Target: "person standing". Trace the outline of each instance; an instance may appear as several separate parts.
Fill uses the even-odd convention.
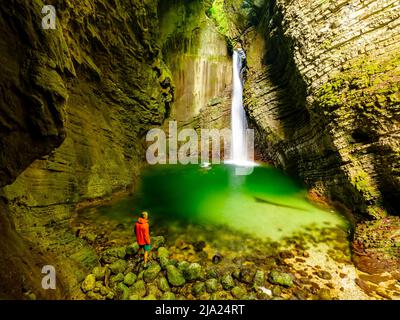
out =
[[[140,249],[139,250],[139,254],[141,249],[144,251],[144,266],[147,267],[147,265],[150,249],[151,251],[151,246],[149,228],[149,224],[148,213],[144,211],[144,212],[141,213],[141,216],[135,224],[134,231],[135,231],[136,239]]]

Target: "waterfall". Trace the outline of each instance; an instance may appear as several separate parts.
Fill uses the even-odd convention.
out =
[[[243,105],[243,74],[244,62],[246,58],[245,53],[242,49],[234,50],[233,57],[233,87],[232,98],[231,121],[231,129],[232,133],[231,144],[231,163],[242,165],[248,162],[248,152],[246,135],[247,125],[247,121],[245,111]]]

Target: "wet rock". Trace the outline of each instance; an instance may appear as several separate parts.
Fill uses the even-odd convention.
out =
[[[239,279],[240,281],[248,284],[252,284],[255,274],[254,265],[244,265],[240,270]]]
[[[332,298],[331,293],[329,289],[321,289],[318,294],[319,299],[324,300],[332,300]]]
[[[165,292],[170,291],[170,289],[167,279],[165,277],[161,277],[160,279],[159,277],[158,283],[158,287],[161,291]]]
[[[97,266],[93,268],[92,273],[95,276],[96,280],[103,280],[105,277],[106,269],[105,267],[101,267]]]
[[[329,280],[333,279],[332,278],[332,277],[330,273],[326,271],[319,271],[315,274],[318,274],[316,275],[322,279]]]
[[[235,285],[235,283],[233,277],[229,274],[225,275],[221,278],[221,283],[224,289],[227,290],[231,290]]]
[[[205,284],[203,282],[199,282],[199,283],[194,284],[193,288],[192,286],[192,291],[193,295],[197,297],[198,296],[199,296],[204,293],[205,289]]]
[[[206,245],[207,244],[203,241],[198,241],[193,243],[193,247],[196,252],[199,252],[203,250]]]
[[[104,300],[103,296],[101,294],[93,292],[94,291],[90,291],[86,293],[88,294],[86,295],[88,299],[93,300]]]
[[[129,289],[126,285],[121,282],[117,284],[117,292],[119,293],[121,301],[122,300],[128,300],[130,292]]]
[[[96,279],[94,274],[89,274],[82,283],[81,287],[84,292],[88,292],[91,291],[95,288],[96,283]]]
[[[153,282],[156,278],[158,274],[161,270],[161,266],[159,264],[155,263],[153,264],[152,264],[144,271],[143,278],[145,282],[150,283],[148,282]]]
[[[141,297],[137,294],[132,294],[129,296],[129,300],[140,300]]]
[[[113,274],[124,273],[125,270],[127,266],[127,262],[125,260],[119,259],[121,260],[116,260],[116,261],[109,265],[109,268]]]
[[[165,245],[165,238],[162,236],[155,236],[157,237],[152,237],[151,240],[151,244],[153,249],[157,249],[157,248]]]
[[[137,243],[133,243],[133,244],[126,246],[125,249],[127,255],[134,255],[138,253],[139,249],[139,245]]]
[[[122,259],[125,258],[126,254],[126,250],[125,247],[119,247],[115,248],[111,248],[103,252],[101,256],[101,260],[105,263],[112,263],[118,260],[118,259]]]
[[[144,297],[146,294],[146,289],[145,282],[143,280],[139,280],[133,285],[131,290],[132,294],[136,294],[140,297]]]
[[[119,274],[110,277],[110,281],[112,284],[120,282],[123,282],[124,280],[124,275],[121,273],[117,273]]]
[[[276,297],[280,297],[281,293],[282,293],[282,289],[278,286],[274,286],[272,289],[272,295]]]
[[[137,278],[136,274],[135,274],[131,272],[130,272],[126,274],[123,280],[124,284],[128,286],[132,286],[135,282]]]
[[[186,281],[182,273],[179,269],[172,265],[171,265],[166,266],[168,282],[173,286],[183,286],[186,282]]]
[[[218,280],[214,278],[207,280],[206,283],[206,288],[207,292],[212,293],[217,291],[218,289]]]
[[[222,256],[220,253],[218,253],[214,255],[212,259],[212,262],[215,264],[217,264],[221,262],[223,257]]]
[[[217,278],[218,276],[217,271],[214,269],[208,269],[207,272],[207,274],[206,274],[208,278]]]
[[[156,297],[160,297],[162,293],[161,292],[158,288],[157,284],[149,284],[147,287],[147,293],[148,295],[152,295]]]
[[[261,270],[257,270],[254,277],[253,282],[254,286],[259,287],[260,287],[264,286],[265,280],[265,276],[264,271]]]
[[[193,281],[200,278],[201,276],[202,269],[199,263],[191,263],[183,272],[184,276],[187,281]]]
[[[162,269],[165,269],[167,265],[172,264],[172,263],[167,257],[161,256],[163,257],[159,257],[160,267],[161,265]]]
[[[157,300],[157,297],[155,295],[151,294],[147,296],[142,300]]]
[[[246,294],[247,294],[246,290],[238,286],[236,286],[231,290],[231,294],[236,298],[239,299],[243,299]]]
[[[163,292],[165,293],[161,296],[161,300],[175,300],[176,298],[174,293],[170,292]]]
[[[158,258],[163,257],[168,258],[170,253],[169,252],[167,248],[163,247],[159,247],[157,251],[157,256]]]
[[[178,269],[183,272],[189,267],[190,263],[186,261],[182,261],[178,263],[177,266]]]
[[[292,287],[293,285],[293,280],[291,275],[287,273],[282,272],[275,270],[273,270],[269,275],[269,276],[268,280],[273,284],[278,284],[287,287]]]

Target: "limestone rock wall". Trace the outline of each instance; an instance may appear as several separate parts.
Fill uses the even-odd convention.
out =
[[[134,188],[134,183],[144,159],[144,136],[150,127],[159,126],[168,115],[173,93],[168,73],[160,57],[160,50],[157,44],[158,29],[157,2],[145,0],[135,1],[126,0],[112,1],[53,1],[57,11],[57,30],[41,30],[43,1],[26,1],[20,0],[0,4],[1,26],[7,35],[0,41],[5,53],[0,68],[5,69],[1,76],[0,86],[5,94],[1,95],[0,116],[0,177],[1,185],[12,183],[2,190],[3,203],[1,218],[12,225],[22,238],[21,245],[30,246],[44,255],[43,261],[56,267],[60,284],[65,283],[69,291],[63,291],[64,297],[74,297],[76,286],[88,269],[97,263],[97,257],[88,247],[85,240],[80,239],[70,230],[69,221],[77,203],[108,197],[118,191],[127,192]],[[37,295],[51,297],[40,288],[40,282],[32,283],[24,277],[24,272],[19,273],[17,258],[14,277]],[[6,253],[12,246],[7,242],[0,244]],[[12,296],[22,295],[20,286]],[[3,267],[13,270],[13,264],[7,263]],[[11,294],[8,286],[2,294]],[[35,159],[21,175],[16,176]],[[11,275],[0,272],[5,277],[9,280]],[[23,250],[14,254],[23,255]]]
[[[398,214],[399,182],[399,83],[400,77],[399,60],[400,8],[398,1],[382,0],[308,1],[302,0],[278,1],[264,1],[262,6],[257,8],[258,20],[254,27],[249,28],[242,33],[242,40],[248,52],[248,75],[245,101],[249,116],[258,132],[259,143],[265,146],[264,152],[274,163],[303,178],[308,185],[324,195],[344,203],[362,218],[369,217],[379,218],[388,214]]]

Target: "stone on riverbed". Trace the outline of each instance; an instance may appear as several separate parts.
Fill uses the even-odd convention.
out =
[[[118,293],[120,294],[121,300],[128,300],[130,292],[128,287],[124,284],[121,281],[119,284],[118,282],[117,289]]]
[[[170,291],[170,289],[167,279],[164,277],[160,277],[162,278],[159,278],[158,282],[158,286],[161,291],[165,292]]]
[[[183,272],[189,267],[190,263],[186,261],[180,261],[179,263],[178,261],[177,267],[179,270]]]
[[[132,286],[135,282],[137,278],[136,274],[135,274],[131,272],[130,272],[126,274],[123,280],[125,285],[130,286]]]
[[[184,275],[185,279],[189,281],[193,281],[200,278],[202,269],[199,263],[191,263],[184,271]]]
[[[161,300],[175,300],[176,298],[174,293],[170,292],[166,292],[161,296]]]
[[[224,275],[221,279],[221,283],[224,289],[227,290],[231,290],[235,285],[235,284],[234,280],[230,274],[226,274],[228,275]]]
[[[126,246],[126,254],[129,255],[133,255],[137,253],[139,249],[139,245],[137,243],[133,243],[133,244]]]
[[[265,276],[264,271],[260,270],[257,270],[253,280],[255,288],[256,287],[263,287],[264,285],[265,280]]]
[[[124,247],[118,247],[116,248],[111,248],[104,251],[101,256],[101,260],[105,263],[112,263],[119,259],[121,259],[125,258],[126,254],[126,248]]]
[[[97,266],[93,268],[92,273],[95,276],[96,280],[103,280],[105,276],[106,270],[106,268],[104,267]]]
[[[168,282],[173,286],[183,286],[186,282],[186,281],[182,273],[179,269],[172,265],[171,265],[166,266]]]
[[[193,295],[197,297],[204,293],[205,287],[204,283],[202,282],[198,282],[200,283],[197,283],[193,286],[192,291]]]
[[[112,283],[116,283],[123,282],[124,280],[124,275],[121,273],[117,273],[119,274],[110,277],[110,282]]]
[[[161,269],[160,265],[157,263],[155,263],[151,265],[144,271],[143,278],[145,282],[150,283],[148,282],[153,282],[156,278]]]
[[[96,279],[94,274],[89,274],[85,279],[82,284],[81,286],[82,290],[86,293],[86,292],[91,291],[95,288],[96,283]]]
[[[146,289],[145,282],[142,280],[138,280],[132,287],[132,291],[131,289],[132,294],[136,294],[140,297],[144,297],[146,294]]]
[[[238,286],[235,286],[231,291],[232,295],[236,298],[239,299],[243,299],[246,294],[247,294],[246,290]]]
[[[218,280],[214,278],[210,279],[206,281],[206,286],[207,292],[212,293],[217,291],[218,289]]]
[[[275,270],[274,270],[269,274],[269,278],[268,280],[273,284],[278,284],[287,287],[292,287],[293,285],[293,280],[291,275],[287,273],[282,272]]]
[[[167,248],[163,247],[159,247],[157,251],[157,254],[158,258],[163,257],[168,258],[169,256],[169,252]]]
[[[124,260],[120,259],[112,263],[109,267],[110,269],[113,274],[124,273],[125,270],[127,266],[127,262]]]

